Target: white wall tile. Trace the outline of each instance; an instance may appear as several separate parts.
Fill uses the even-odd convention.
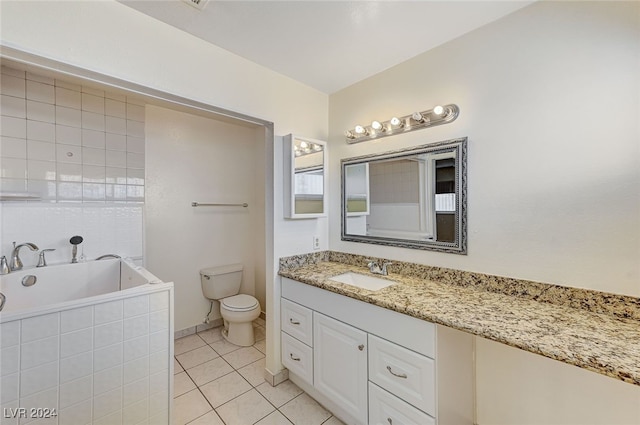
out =
[[[112,167],[108,166],[106,168],[106,182],[109,183],[121,184],[123,185],[127,183],[127,168]],[[125,190],[125,197],[126,195],[126,188]]]
[[[126,126],[126,120],[122,118],[106,116],[105,121],[105,126],[106,132],[116,134],[127,135]]]
[[[0,376],[4,376],[10,374],[15,373],[19,371],[20,350],[19,346],[16,345],[11,347],[0,349]]]
[[[123,359],[123,344],[119,343],[114,345],[94,350],[94,372],[110,368],[122,363]]]
[[[25,159],[11,158],[0,158],[0,177],[7,178],[22,179],[26,178],[27,167],[27,163]]]
[[[124,361],[128,362],[147,355],[149,354],[149,336],[143,336],[141,337],[135,338],[124,342]]]
[[[63,334],[60,337],[60,354],[61,358],[64,358],[77,355],[81,353],[89,351],[93,349],[93,328],[84,329]]]
[[[82,145],[86,147],[105,149],[105,133],[101,131],[82,129]]]
[[[169,362],[173,360],[169,357],[169,353],[168,349],[164,349],[166,350],[161,350],[154,353],[149,356],[149,373],[152,374],[166,370],[169,368]]]
[[[117,343],[123,340],[123,321],[116,321],[103,325],[95,326],[94,331],[94,347],[99,348]]]
[[[98,395],[103,393],[114,389],[123,385],[122,380],[123,374],[122,365],[120,364],[115,367],[103,370],[94,374],[94,395]]]
[[[7,75],[3,75],[0,81],[0,92],[5,95],[24,98],[26,97],[26,82],[24,78],[21,78]]]
[[[81,91],[81,86],[78,84],[72,83],[64,80],[56,79],[55,78],[55,83],[54,83],[56,87],[60,87],[79,92]]]
[[[100,395],[94,398],[93,409],[93,420],[97,419],[115,412],[122,409],[122,388],[119,388]]]
[[[64,201],[74,201],[81,202],[82,200],[83,192],[82,183],[68,182],[57,182],[57,189],[58,199]]]
[[[94,321],[95,325],[98,325],[122,319],[123,317],[123,304],[122,300],[115,301],[99,304],[94,307],[95,311],[94,316]]]
[[[123,382],[126,384],[149,376],[149,357],[144,356],[137,359],[124,363],[123,368]]]
[[[26,129],[26,119],[11,117],[2,116],[0,123],[0,135],[3,136],[26,139],[27,132]]]
[[[3,376],[0,382],[0,404],[4,405],[5,404],[14,400],[17,400],[19,396],[18,392],[19,390],[19,374],[15,372],[15,374]]]
[[[57,336],[59,329],[59,313],[54,313],[37,316],[31,318],[23,319],[21,325],[21,342],[22,344],[36,340],[52,336]]]
[[[93,326],[93,306],[87,306],[61,312],[61,323],[60,328],[62,333],[83,329]]]
[[[81,93],[77,91],[68,89],[61,87],[56,87],[55,90],[56,101],[56,105],[61,106],[77,109],[81,109]]]
[[[105,115],[109,116],[121,118],[126,118],[126,103],[124,102],[112,99],[106,98],[105,101]]]
[[[168,331],[164,330],[159,332],[149,334],[149,347],[150,353],[167,349],[169,342],[169,335]]]
[[[58,387],[52,389],[40,392],[30,396],[21,399],[21,406],[27,409],[28,412],[31,409],[53,408],[53,407],[57,406],[58,396]]]
[[[105,91],[101,89],[93,87],[91,87],[83,85],[81,89],[82,93],[86,93],[91,94],[96,96],[105,97]]]
[[[124,385],[123,393],[124,397],[124,405],[137,402],[149,396],[149,381],[146,377],[137,381]],[[165,376],[167,375],[165,372]]]
[[[105,184],[105,200],[108,201],[119,202],[123,202],[127,200],[127,185],[109,184]]]
[[[127,185],[127,200],[137,202],[144,202],[144,186],[141,186]]]
[[[82,133],[80,128],[76,127],[72,127],[56,124],[56,142],[58,143],[76,145],[82,145]]]
[[[126,151],[127,147],[126,136],[124,135],[119,135],[110,133],[106,133],[106,149],[111,150]]]
[[[144,169],[127,169],[127,184],[132,185],[144,185],[145,181],[145,173]]]
[[[57,200],[57,186],[55,181],[34,180],[27,180],[27,188],[28,192],[36,195],[42,200],[50,200],[54,201]]]
[[[145,150],[145,142],[144,138],[137,137],[127,136],[127,151],[130,152],[144,154]]]
[[[9,116],[19,118],[26,118],[26,102],[24,98],[18,97],[8,96],[4,94],[0,96],[0,111],[1,115],[5,116]]]
[[[10,347],[16,345],[20,342],[20,321],[13,321],[11,322],[7,322],[0,324],[0,347],[5,348]]]
[[[136,297],[128,298],[124,300],[124,317],[128,318],[148,313],[149,309],[149,303],[150,295],[142,295]]]
[[[53,78],[37,74],[30,72],[27,71],[25,76],[27,80],[37,81],[38,82],[54,86],[54,80]]]
[[[138,316],[130,318],[124,320],[124,340],[127,340],[149,334],[149,316],[145,314],[145,315]]]
[[[151,391],[152,394],[158,392],[163,392],[168,389],[169,385],[169,378],[166,372],[164,371],[150,375],[149,380]]]
[[[97,96],[90,94],[86,93],[82,93],[82,110],[96,113],[101,115],[105,115],[105,100],[103,96]]]
[[[125,406],[123,409],[123,424],[131,424],[142,425],[146,423],[152,423],[151,422],[147,422],[148,418],[148,399],[146,398],[137,402],[127,405],[126,404],[127,399],[125,397]],[[159,423],[157,422],[152,422],[154,423]]]
[[[145,168],[145,159],[143,154],[133,153],[127,152],[127,168],[134,168],[141,169]]]
[[[79,355],[63,359],[60,360],[60,383],[70,382],[86,376],[90,376],[93,372],[93,352],[91,351]]]
[[[58,420],[58,425],[67,425],[90,424],[92,417],[92,400],[87,400],[59,411]]]
[[[82,164],[82,149],[80,146],[72,145],[60,144],[56,144],[56,159],[58,163],[69,163]]]
[[[127,168],[127,153],[122,151],[113,151],[107,150],[105,156],[106,154],[105,160],[106,166],[112,167]]]
[[[20,396],[23,397],[54,387],[58,387],[58,362],[57,361],[46,364],[26,370],[23,370],[20,375]]]
[[[93,113],[95,112],[82,111],[81,115],[82,117],[82,128],[101,131],[105,131],[105,117],[103,114]]]
[[[19,70],[8,66],[2,65],[0,67],[0,74],[5,75],[17,77],[24,79],[25,77],[26,72],[22,70]]]
[[[21,348],[21,369],[24,370],[43,364],[58,360],[58,336],[55,336],[28,343],[22,343]]]
[[[19,158],[26,159],[26,139],[21,139],[9,137],[0,137],[0,156],[5,157]]]
[[[116,410],[116,411],[103,417],[99,418],[94,418],[91,423],[94,425],[118,425],[123,424],[122,419],[122,410]]]
[[[106,169],[104,166],[82,165],[82,178],[83,182],[96,183],[104,183],[106,176]]]
[[[56,154],[55,143],[50,142],[46,142],[27,139],[27,158],[31,160],[56,161]],[[55,170],[55,161],[53,167]]]
[[[145,121],[145,110],[144,106],[136,105],[137,104],[128,103],[127,105],[126,116],[128,120],[131,120],[143,122]]]
[[[26,80],[26,98],[29,100],[33,100],[53,104],[55,103],[55,93],[54,86],[49,84],[45,84],[31,80]]]
[[[80,128],[82,127],[82,112],[78,109],[59,106],[56,106],[56,124]]]
[[[78,164],[73,164],[57,163],[57,177],[58,181],[82,182],[83,177],[83,169],[82,165]]]
[[[82,378],[60,385],[59,394],[60,392],[60,408],[63,409],[72,405],[92,398],[93,382],[93,377],[89,375]]]
[[[0,186],[2,189],[2,191],[11,192],[23,192],[27,190],[27,179],[0,178]],[[126,197],[126,185],[125,187],[125,199]]]
[[[105,91],[105,98],[108,99],[115,100],[124,103],[126,103],[126,96],[123,94],[111,92],[107,91],[106,93]]]
[[[48,123],[37,121],[27,120],[27,139],[51,142],[55,142],[55,125],[52,123]]]
[[[163,330],[168,329],[169,321],[169,315],[168,310],[159,310],[149,314],[149,330],[151,333]]]
[[[32,120],[41,121],[49,123],[55,123],[55,106],[52,104],[28,100],[26,103],[27,113],[26,115],[27,119]]]
[[[27,163],[27,175],[28,179],[33,180],[56,180],[56,163],[50,161],[28,160]]]
[[[139,121],[127,120],[127,135],[130,136],[144,138],[145,134],[144,127],[144,123]]]
[[[106,162],[105,163],[106,150],[102,149],[89,148],[83,147],[82,152],[83,159],[82,160],[83,164],[88,165],[98,165],[105,166]]]

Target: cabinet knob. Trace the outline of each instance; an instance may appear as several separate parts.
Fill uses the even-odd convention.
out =
[[[359,351],[363,351],[365,346],[363,345],[365,344],[360,344],[358,347]]]
[[[295,361],[300,361],[300,358],[298,357],[294,357],[292,353],[290,353],[290,358]]]
[[[291,317],[289,320],[291,324],[296,325],[300,325],[300,322],[298,321],[294,321]]]

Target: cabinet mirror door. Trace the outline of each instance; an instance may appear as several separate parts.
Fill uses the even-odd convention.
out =
[[[285,201],[285,217],[294,219],[326,216],[326,142],[290,134],[284,137],[285,161],[285,188],[286,192]]]

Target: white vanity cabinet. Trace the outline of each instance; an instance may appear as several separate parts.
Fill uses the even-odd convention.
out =
[[[282,278],[282,362],[289,370],[289,378],[348,425],[400,425],[464,425],[473,423],[473,372],[472,335],[457,331],[286,278]],[[312,356],[311,361],[303,360],[303,356]],[[300,368],[306,362],[306,368]]]

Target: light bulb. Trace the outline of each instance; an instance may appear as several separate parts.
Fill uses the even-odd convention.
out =
[[[302,152],[298,150],[295,151],[295,156],[298,157],[302,155]]]
[[[353,133],[352,131],[348,130],[344,132],[345,137],[347,137],[349,139],[354,139],[356,137]]]
[[[300,143],[300,147],[303,149],[307,148],[308,147],[308,143],[304,141],[301,141]]]
[[[382,129],[383,128],[382,124],[378,121],[373,121],[371,125],[372,128],[377,131]]]
[[[322,146],[318,144],[313,144],[313,150],[317,152],[317,151],[321,151],[322,150]]]
[[[398,127],[403,125],[403,121],[396,117],[392,117],[390,121],[390,124],[395,127]]]
[[[414,112],[412,115],[413,120],[414,120],[421,123],[422,121],[423,123],[424,119],[423,115],[419,112]]]
[[[357,125],[354,130],[356,134],[365,134],[366,132],[365,128],[363,126]]]
[[[442,106],[438,105],[435,108],[434,106],[433,112],[434,114],[439,116],[443,114],[444,112],[444,108]]]

